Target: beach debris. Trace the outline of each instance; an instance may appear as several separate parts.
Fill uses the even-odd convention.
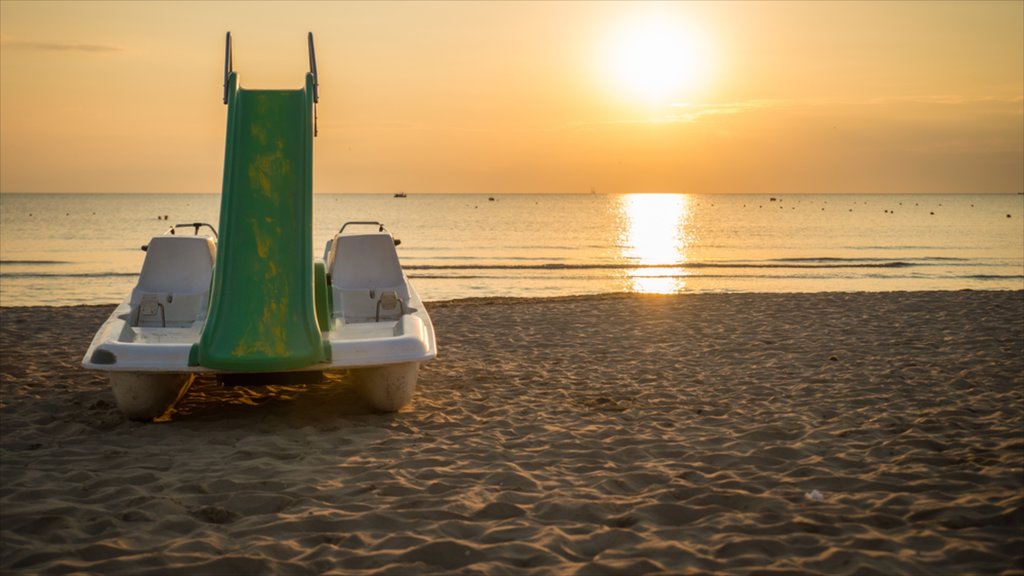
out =
[[[824,500],[824,494],[816,489],[811,490],[813,491],[808,492],[804,495],[806,499],[811,501],[818,502]]]

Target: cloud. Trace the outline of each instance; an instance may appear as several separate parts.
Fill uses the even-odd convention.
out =
[[[677,102],[670,105],[671,110],[663,114],[656,114],[643,117],[638,117],[619,119],[597,120],[570,122],[562,125],[557,129],[582,129],[621,126],[664,124],[687,124],[696,122],[706,117],[736,115],[764,109],[784,107],[798,101],[770,100],[750,100],[746,101],[707,104],[698,104]]]
[[[61,52],[75,52],[98,53],[116,52],[123,51],[122,47],[108,45],[94,44],[83,44],[61,43],[18,41],[9,41],[4,39],[2,43],[4,47],[16,49],[40,51]]]
[[[692,123],[708,116],[740,114],[762,109],[779,107],[788,104],[784,101],[772,100],[752,100],[740,102],[733,102],[717,104],[705,104],[675,103],[671,106],[677,111],[660,117],[655,120],[659,122]]]
[[[938,107],[957,108],[963,113],[969,112],[1021,116],[1024,112],[1024,97],[966,97],[955,95],[931,95],[850,100],[814,99],[759,99],[714,103],[674,102],[665,113],[641,118],[598,120],[567,123],[561,127],[570,129],[615,126],[664,124],[688,124],[709,120],[715,117],[733,116],[756,113],[762,116],[780,112],[809,116],[843,116],[857,113],[871,115],[878,115],[880,110],[889,110],[891,115],[901,110],[905,112],[909,110],[927,111]]]

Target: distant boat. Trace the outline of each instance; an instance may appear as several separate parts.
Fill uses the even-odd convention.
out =
[[[394,194],[394,198],[406,198],[407,196],[408,195],[404,192],[399,192]]]

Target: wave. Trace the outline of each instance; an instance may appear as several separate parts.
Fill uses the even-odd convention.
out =
[[[1024,281],[1024,275],[1007,275],[985,274],[976,274],[964,276],[964,278],[976,280],[1020,280]]]
[[[752,275],[745,274],[709,273],[694,274],[681,273],[677,274],[628,274],[629,279],[690,279],[694,280],[719,279],[737,279],[752,280],[763,279],[786,280],[822,280],[830,278],[841,279],[847,279],[858,278],[854,276],[840,276],[824,277],[807,274],[787,274],[779,273],[775,274],[767,273]],[[518,280],[551,280],[550,276],[523,274],[513,276],[497,274],[469,274],[465,275],[423,274],[412,273],[407,276],[412,280],[477,280],[490,281],[495,280],[508,282]],[[569,280],[600,281],[607,278],[603,276],[591,277],[565,275],[553,277],[557,280]],[[873,276],[869,275],[862,277],[885,279],[885,276]]]
[[[878,258],[858,258],[854,259],[831,257],[823,257],[803,258],[796,257],[792,258],[781,258],[765,260],[768,262],[796,262],[819,263],[831,263],[862,262],[866,263],[879,262],[888,262],[892,259]],[[927,262],[935,261],[942,262],[966,262],[971,260],[965,258],[928,256],[924,257],[915,258],[915,260]]]
[[[532,264],[415,264],[403,266],[407,270],[586,270],[617,270],[672,269],[676,268],[697,269],[739,268],[744,269],[835,269],[858,268],[908,268],[927,264],[902,261],[879,261],[875,262],[861,261],[826,262],[802,262],[780,261],[746,262],[698,262],[641,264],[619,263],[554,263]]]
[[[69,264],[72,262],[49,260],[0,260],[0,265],[52,265]]]
[[[127,277],[137,277],[139,272],[109,272],[87,273],[48,273],[26,272],[16,272],[10,273],[4,272],[0,272],[0,278],[10,279],[11,278],[104,278]]]
[[[906,270],[907,277],[933,278],[936,271],[949,269],[933,267],[943,265],[931,260],[940,260],[963,270],[964,274],[941,275],[945,278],[1000,281],[1024,279],[1021,274],[978,274],[978,267],[988,267],[978,261],[964,271],[955,261],[970,262],[966,259],[956,258],[943,259],[923,258],[913,260],[851,259],[825,257],[821,258],[783,258],[758,261],[731,261],[639,264],[623,263],[565,263],[555,262],[533,263],[471,263],[407,264],[403,266],[412,279],[508,279],[514,274],[543,274],[545,278],[553,274],[570,280],[578,272],[591,278],[603,276],[600,272],[619,273],[628,272],[630,277],[673,278],[699,277],[712,278],[762,277],[767,278],[800,278],[800,270],[819,278],[824,276],[847,277],[861,276],[883,278],[889,276],[884,270]],[[6,280],[21,279],[96,278],[136,278],[139,272],[97,272],[19,271],[15,272],[0,272],[0,277]],[[598,276],[588,276],[588,272]]]

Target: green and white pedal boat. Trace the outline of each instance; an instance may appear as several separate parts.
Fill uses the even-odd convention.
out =
[[[185,394],[197,374],[212,374],[232,380],[268,381],[298,374],[315,378],[326,372],[346,372],[357,382],[371,405],[379,411],[396,411],[408,404],[414,392],[419,364],[436,357],[436,343],[431,319],[400,265],[393,236],[379,222],[348,223],[327,243],[322,257],[312,250],[312,164],[317,78],[312,33],[309,39],[310,71],[301,90],[249,90],[240,88],[232,65],[230,32],[227,37],[224,100],[228,107],[226,150],[218,236],[211,225],[199,223],[176,226],[149,241],[137,285],[97,332],[82,362],[85,368],[108,373],[118,406],[129,418],[146,420],[162,416]],[[193,234],[174,233],[183,227],[194,228]]]

